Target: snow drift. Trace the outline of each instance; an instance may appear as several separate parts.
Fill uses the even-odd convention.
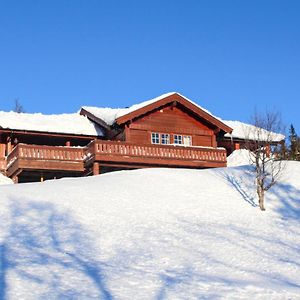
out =
[[[0,173],[0,185],[13,184],[13,181],[9,178]]]
[[[289,162],[280,181],[266,196],[267,212],[261,212],[257,205],[252,173],[248,172],[249,166],[209,170],[155,169],[116,172],[88,178],[65,179],[40,183],[5,186],[0,187],[0,299],[11,299],[232,299],[300,299],[300,163]]]

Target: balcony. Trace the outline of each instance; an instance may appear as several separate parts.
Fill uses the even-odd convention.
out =
[[[7,176],[11,177],[15,177],[24,172],[40,171],[51,172],[52,174],[61,173],[74,174],[78,176],[90,173],[93,169],[94,174],[99,173],[99,166],[125,168],[162,167],[178,167],[195,168],[226,167],[226,153],[225,149],[215,148],[190,147],[166,145],[141,145],[115,141],[109,141],[97,140],[92,142],[86,147],[72,147],[54,146],[36,145],[18,144],[7,157],[6,160],[0,161],[0,170],[5,171]]]
[[[170,167],[205,168],[206,167],[226,167],[226,150],[222,148],[184,147],[186,146],[163,145],[143,145],[124,143],[126,142],[96,140],[90,143],[86,150],[86,166],[90,166],[93,162],[99,162],[100,165],[122,167],[157,167],[161,166]]]
[[[80,172],[84,171],[84,148],[65,147],[53,146],[36,145],[18,144],[11,152],[8,156],[6,162],[6,174],[10,177],[14,175],[18,175],[23,170],[42,170],[57,171]]]

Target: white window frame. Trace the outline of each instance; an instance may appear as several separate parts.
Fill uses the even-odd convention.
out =
[[[192,146],[192,136],[188,135],[184,135],[183,138],[183,145],[188,146]],[[185,143],[186,138],[187,139],[189,140],[189,143]]]
[[[174,134],[173,136],[174,140],[174,144],[177,145],[183,145],[183,136],[179,134]],[[181,143],[178,142],[181,141]]]
[[[160,141],[161,139],[161,144],[164,145],[169,145],[170,143],[170,134],[166,133],[161,133],[160,135],[161,137]]]
[[[160,134],[156,132],[152,132],[151,135],[151,144],[160,144]]]

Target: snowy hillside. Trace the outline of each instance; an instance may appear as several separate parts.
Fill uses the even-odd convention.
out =
[[[300,163],[289,162],[280,183],[271,189],[266,200],[266,212],[258,211],[252,174],[248,172],[250,166],[209,170],[155,169],[116,172],[88,178],[65,179],[41,183],[0,186],[0,299],[296,299],[300,299]]]

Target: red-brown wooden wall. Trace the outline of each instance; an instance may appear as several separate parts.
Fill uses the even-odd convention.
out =
[[[146,115],[133,121],[125,130],[125,140],[130,143],[151,144],[151,132],[168,133],[171,135],[171,143],[173,143],[173,134],[177,134],[188,135],[192,137],[192,146],[199,146],[216,147],[216,137],[212,128],[190,115],[186,112],[177,107],[171,107],[169,106]]]

